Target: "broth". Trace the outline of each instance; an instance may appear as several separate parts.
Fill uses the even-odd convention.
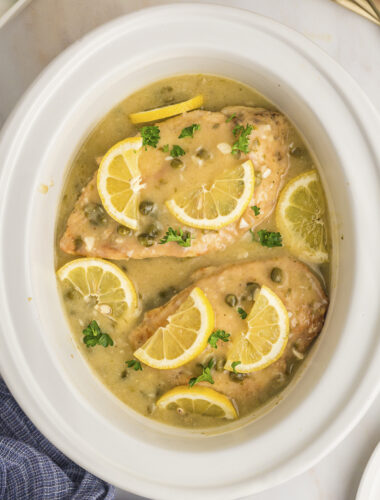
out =
[[[129,341],[129,334],[141,321],[144,312],[163,304],[174,294],[190,285],[192,273],[207,266],[220,266],[292,255],[286,247],[267,248],[252,240],[252,236],[248,233],[240,239],[221,251],[212,251],[204,255],[189,258],[163,257],[114,261],[130,278],[138,291],[142,314],[132,323],[116,322],[102,317],[101,328],[111,336],[115,343],[113,347],[104,348],[100,346],[88,349],[84,343],[82,331],[94,317],[92,305],[73,300],[65,284],[60,286],[65,310],[76,345],[88,363],[103,383],[122,401],[143,415],[171,425],[199,428],[225,424],[225,420],[191,414],[181,415],[175,411],[158,409],[155,404],[158,397],[174,386],[168,370],[157,370],[144,365],[142,372],[128,369],[125,362],[133,358],[133,349]],[[55,244],[57,269],[74,258],[60,250],[59,242],[64,232],[67,220],[82,189],[90,181],[98,167],[97,158],[102,157],[110,147],[122,139],[136,135],[138,128],[129,121],[129,113],[163,106],[188,99],[197,94],[204,95],[204,110],[219,111],[225,106],[238,105],[276,109],[271,103],[253,89],[238,82],[217,76],[192,74],[171,77],[154,83],[132,94],[113,109],[96,126],[80,147],[68,172],[58,212]],[[313,168],[316,164],[302,138],[291,125],[289,129],[291,147],[290,166],[285,178],[285,183],[296,176]],[[292,378],[301,361],[295,360],[292,369],[287,371],[280,383],[271,385],[259,398],[241,398],[237,403],[240,417],[245,417],[270,400],[285,388]],[[329,263],[317,265],[308,265],[319,278],[326,292],[329,288]],[[277,232],[274,212],[260,227]],[[196,364],[205,360],[205,355],[188,364],[190,371],[196,371]]]

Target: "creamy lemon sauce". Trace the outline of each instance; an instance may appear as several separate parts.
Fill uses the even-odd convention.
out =
[[[127,367],[125,362],[133,358],[133,349],[129,342],[129,333],[141,322],[144,312],[164,304],[174,295],[190,284],[192,274],[199,269],[208,266],[221,266],[260,259],[286,256],[290,255],[285,247],[267,248],[252,240],[252,234],[248,233],[224,250],[190,258],[163,257],[139,260],[114,261],[134,283],[139,295],[141,314],[132,321],[125,320],[114,322],[93,309],[94,304],[90,302],[84,303],[80,296],[66,284],[61,285],[62,299],[73,336],[81,353],[104,384],[122,401],[142,414],[169,424],[193,427],[217,426],[226,422],[219,419],[183,414],[170,410],[158,410],[155,404],[158,397],[175,385],[169,371],[157,370],[144,366],[141,372]],[[90,181],[98,167],[99,161],[109,148],[119,141],[136,134],[140,128],[131,123],[128,117],[130,113],[162,106],[185,100],[199,94],[204,95],[204,109],[211,111],[220,111],[224,106],[237,105],[260,107],[275,111],[274,105],[252,89],[235,81],[215,76],[203,75],[182,75],[156,82],[128,97],[105,116],[82,144],[69,170],[58,213],[56,235],[56,269],[74,258],[60,250],[59,242],[64,232],[67,220],[82,189]],[[162,231],[169,225],[181,226],[170,214],[160,219],[159,213],[163,203],[177,187],[191,181],[195,169],[208,179],[213,176],[218,165],[239,162],[228,151],[233,139],[228,131],[217,145],[212,143],[212,137],[200,143],[195,131],[194,139],[186,139],[186,148],[191,148],[191,154],[186,156],[189,168],[185,164],[178,168],[172,168],[170,154],[163,151],[162,155],[168,165],[166,178],[155,179],[150,191],[150,199],[156,206],[156,217]],[[275,396],[288,385],[301,361],[300,357],[295,354],[293,364],[258,397],[241,397],[237,403],[240,417],[246,416]],[[290,166],[285,181],[316,166],[298,132],[290,126]],[[83,341],[83,330],[94,318],[113,339],[114,346],[105,348],[101,346],[87,348]],[[309,266],[322,282],[326,291],[329,287],[329,264]],[[206,360],[207,355],[193,361],[185,367],[190,377],[199,375],[199,363]],[[258,229],[277,230],[273,213]],[[196,154],[201,149],[213,152],[213,158],[205,160]],[[199,160],[209,163],[211,169],[206,171],[199,170]],[[242,383],[240,378],[232,375],[231,380],[238,385]],[[87,236],[86,246],[92,246],[91,236]],[[214,356],[220,357],[221,349]],[[149,162],[149,154],[145,161]]]

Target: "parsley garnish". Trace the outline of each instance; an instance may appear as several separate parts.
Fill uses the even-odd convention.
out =
[[[163,145],[161,149],[163,152],[168,153],[169,151],[169,146],[170,145],[167,144]]]
[[[235,137],[240,133],[240,135],[235,143],[233,144],[231,153],[236,154],[240,151],[244,153],[248,153],[249,151],[248,147],[249,139],[249,134],[253,131],[253,126],[247,124],[245,128],[241,125],[237,125],[233,130]]]
[[[231,366],[233,370],[233,372],[237,373],[236,369],[236,365],[237,367],[240,363],[241,365],[241,361],[235,361],[231,363]]]
[[[147,146],[152,146],[150,147],[156,148],[160,138],[160,131],[158,126],[143,126],[140,131],[143,141],[142,145],[145,146],[145,150],[147,150]]]
[[[200,124],[193,124],[189,126],[184,128],[183,128],[178,138],[193,137],[193,135],[196,130],[200,130]]]
[[[213,348],[217,348],[217,342],[220,338],[223,342],[228,342],[229,340],[230,334],[225,332],[224,330],[220,330],[218,329],[211,334],[208,340],[208,342]]]
[[[100,345],[104,347],[113,346],[113,341],[111,337],[106,333],[101,332],[100,328],[98,324],[94,319],[89,324],[83,331],[84,336],[83,341],[87,347],[92,347],[98,345]]]
[[[173,158],[178,157],[184,155],[185,155],[185,151],[178,145],[173,145],[172,150],[171,148],[170,154]]]
[[[204,381],[214,384],[214,381],[211,374],[211,370],[214,364],[214,360],[211,358],[208,364],[208,365],[203,367],[203,371],[201,375],[197,377],[194,377],[189,380],[189,384],[192,388],[196,383]]]
[[[244,130],[244,126],[240,124],[236,125],[233,129],[233,134],[235,137],[241,132]]]
[[[125,362],[127,364],[128,368],[132,368],[136,371],[137,371],[141,370],[142,372],[142,367],[140,361],[132,359]]]
[[[169,227],[164,237],[160,240],[159,244],[164,244],[168,242],[176,242],[181,246],[186,247],[190,247],[191,245],[191,233],[187,231],[183,232],[182,229],[176,230],[175,230],[171,227]]]
[[[227,124],[229,122],[236,117],[236,113],[234,113],[228,117],[226,121]]]
[[[257,234],[259,238],[259,242],[260,242],[262,246],[271,247],[281,247],[282,245],[282,237],[280,232],[273,232],[262,229],[257,232]],[[253,241],[257,241],[255,238],[254,232],[250,229],[252,236]]]
[[[240,306],[237,310],[238,314],[240,315],[243,320],[246,319],[247,316],[247,312],[242,308]]]
[[[250,207],[253,211],[256,217],[257,216],[260,214],[260,207],[258,207],[255,205]]]

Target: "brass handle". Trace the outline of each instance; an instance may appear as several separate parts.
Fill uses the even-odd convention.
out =
[[[332,0],[339,4],[362,16],[380,26],[380,0]]]

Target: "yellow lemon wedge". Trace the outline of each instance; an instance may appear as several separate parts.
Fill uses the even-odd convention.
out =
[[[230,224],[242,216],[248,205],[253,195],[255,181],[253,164],[249,159],[241,164],[224,170],[221,174],[210,186],[202,185],[196,187],[188,191],[179,193],[173,198],[166,202],[167,207],[174,217],[175,217],[182,223],[195,228],[217,230]]]
[[[279,230],[283,237],[284,244],[296,255],[300,258],[315,263],[322,263],[328,261],[326,218],[326,210],[324,197],[318,174],[315,170],[311,170],[296,177],[289,182],[282,191],[276,209],[276,222]]]
[[[135,113],[130,114],[129,117],[132,123],[137,124],[147,122],[152,122],[160,120],[177,115],[199,108],[203,105],[203,95],[198,95],[193,98],[183,102],[175,104],[149,110],[141,112]]]
[[[199,386],[191,388],[187,386],[178,386],[165,393],[157,402],[157,407],[164,409],[174,409],[181,408],[184,412],[206,416],[230,419],[234,419],[238,417],[235,408],[229,399],[224,395],[210,388]]]
[[[263,285],[247,318],[247,331],[236,341],[228,355],[227,361],[225,365],[225,369],[242,373],[247,373],[263,369],[277,360],[282,354],[287,344],[289,331],[289,324],[288,313],[280,298],[268,287]]]
[[[193,359],[205,349],[208,339],[214,327],[214,313],[211,305],[201,288],[195,287],[190,294],[187,299],[183,302],[175,313],[168,317],[166,326],[159,328],[148,340],[143,346],[135,351],[134,355],[137,359],[151,367],[159,369],[172,369],[183,365]]]
[[[97,178],[97,187],[103,205],[108,214],[117,222],[133,229],[137,229],[138,225],[138,209],[141,186],[141,177],[138,165],[139,156],[142,146],[142,137],[133,137],[124,140],[114,145],[103,157],[99,167]]]
[[[66,282],[78,293],[80,298],[88,304],[92,304],[96,311],[110,319],[117,320],[128,315],[135,316],[137,310],[138,304],[136,291],[132,282],[119,267],[112,263],[98,258],[80,258],[69,262],[60,268],[57,272],[57,276],[61,282]]]

